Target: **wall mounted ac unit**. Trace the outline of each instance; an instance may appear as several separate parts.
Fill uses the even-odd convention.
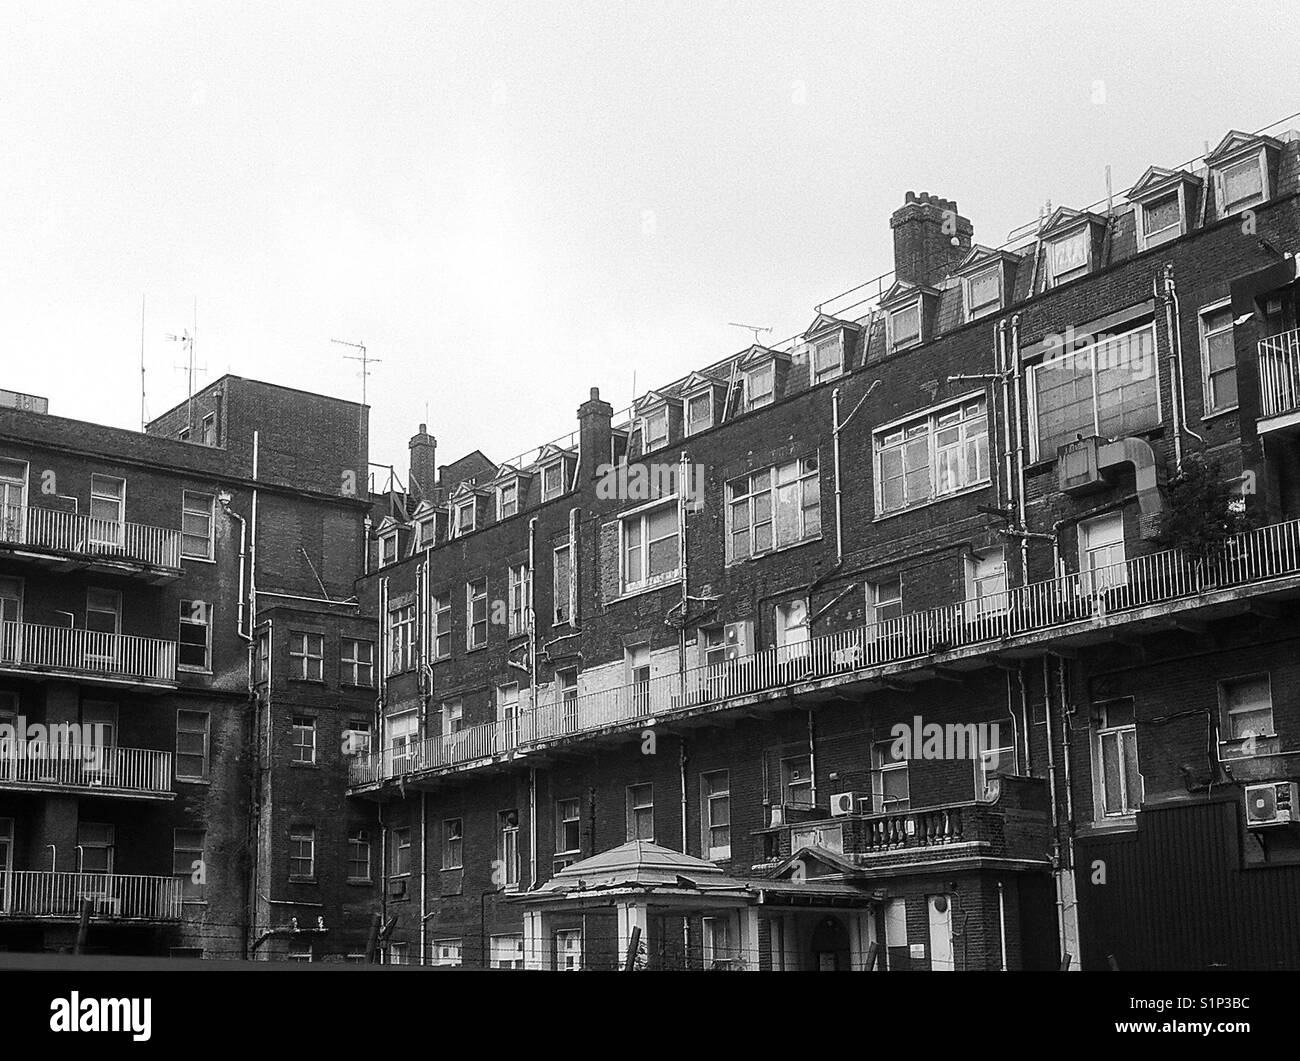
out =
[[[831,815],[837,817],[849,815],[857,811],[858,803],[864,796],[862,792],[850,791],[831,795]]]
[[[1251,829],[1300,822],[1300,787],[1296,782],[1282,781],[1245,786],[1245,808],[1247,824]]]

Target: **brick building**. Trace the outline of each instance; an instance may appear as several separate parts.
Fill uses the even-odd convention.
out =
[[[87,902],[91,951],[224,957],[300,952],[332,938],[341,950],[362,948],[371,888],[360,913],[342,854],[371,827],[362,807],[345,820],[339,720],[373,713],[373,693],[364,690],[366,638],[352,639],[353,667],[345,676],[341,636],[359,624],[352,582],[361,565],[368,516],[366,410],[355,404],[226,375],[137,433],[49,415],[42,401],[0,408],[0,631],[0,724],[15,728],[0,758],[0,948],[29,950],[71,947]],[[320,795],[322,781],[340,813],[308,841],[293,808]],[[250,670],[250,652],[266,639],[284,651],[269,673]],[[296,844],[309,885],[287,881],[288,851]]]
[[[499,464],[479,452],[443,467],[425,427],[411,440],[411,497],[378,522],[358,594],[364,615],[378,616],[376,744],[350,763],[350,806],[373,806],[379,818],[379,900],[393,927],[394,960],[446,965],[600,969],[623,959],[635,934],[651,967],[1010,969],[1072,967],[1267,967],[1299,964],[1300,846],[1296,816],[1300,714],[1294,670],[1300,541],[1294,473],[1300,406],[1295,250],[1300,243],[1300,137],[1231,134],[1194,165],[1146,171],[1127,194],[1107,205],[1053,211],[1025,238],[999,249],[981,244],[953,201],[911,191],[893,216],[894,272],[818,309],[804,335],[773,348],[757,345],[652,391],[619,415],[592,390],[570,436]],[[1214,510],[1218,529],[1188,530],[1188,512]]]

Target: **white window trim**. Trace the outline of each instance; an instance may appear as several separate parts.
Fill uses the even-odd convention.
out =
[[[1217,213],[1218,219],[1224,219],[1269,201],[1271,197],[1266,146],[1261,144],[1254,153],[1254,159],[1261,176],[1259,198],[1230,205],[1226,202],[1226,174],[1229,169],[1237,166],[1251,158],[1250,151],[1243,152],[1221,162],[1213,171]]]
[[[1230,335],[1235,334],[1235,327],[1231,319],[1227,328],[1213,333],[1206,332],[1206,316],[1231,307],[1231,299],[1227,298],[1201,307],[1198,311],[1198,333],[1200,338],[1203,398],[1203,420],[1237,410],[1240,402],[1221,408],[1211,410],[1210,366],[1208,340],[1212,334],[1221,334],[1225,332]],[[1234,348],[1234,367],[1236,362]]]
[[[1137,204],[1138,214],[1136,226],[1139,250],[1147,250],[1179,238],[1187,232],[1186,182],[1180,180],[1172,191],[1176,193],[1179,210],[1178,222],[1154,233],[1146,233],[1146,220],[1148,207],[1167,198],[1171,192],[1169,188],[1157,194],[1147,197]]]
[[[964,320],[968,322],[999,312],[1004,305],[1005,270],[1001,260],[975,270],[968,275],[962,277]],[[983,307],[973,307],[972,302],[972,291],[975,281],[983,278],[987,273],[992,273],[996,276],[998,284],[998,295],[995,303],[990,303]]]
[[[889,308],[885,313],[888,349],[891,353],[921,345],[924,339],[924,316],[922,306],[922,297],[918,294],[914,300],[906,304]],[[895,339],[895,318],[910,312],[916,313],[917,326],[916,337],[902,342]]]
[[[972,391],[960,397],[898,419],[876,428],[872,433],[872,474],[875,497],[875,517],[879,519],[913,511],[926,505],[951,499],[969,491],[984,489],[991,483],[993,462],[992,451],[993,440],[989,434],[990,420],[986,393],[979,391]],[[984,411],[988,474],[982,478],[970,480],[955,488],[941,493],[937,491],[937,451],[935,439],[939,419],[953,411],[975,401],[983,402]],[[879,440],[893,431],[915,424],[923,418],[928,422],[927,436],[931,493],[927,499],[892,509],[885,510],[880,458],[882,451]]]

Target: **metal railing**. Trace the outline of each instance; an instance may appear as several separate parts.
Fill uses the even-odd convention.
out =
[[[160,567],[179,568],[181,560],[181,531],[142,524],[115,521],[38,506],[4,506],[0,511],[0,542],[81,555],[138,561]]]
[[[121,678],[163,681],[174,681],[176,665],[176,642],[167,640],[27,623],[5,622],[0,625],[0,669],[8,666],[90,674]]]
[[[1263,339],[1258,342],[1258,370],[1261,416],[1270,417],[1300,409],[1300,328]]]
[[[93,918],[156,921],[180,921],[182,911],[182,880],[178,877],[144,876],[75,872],[0,870],[0,916],[22,917],[74,918],[79,916],[83,900],[91,900]]]
[[[169,751],[70,744],[49,740],[34,741],[0,740],[0,785],[35,786],[120,791],[145,794],[163,794],[171,792],[172,755]]]
[[[1289,521],[1233,536],[1212,556],[1192,557],[1174,549],[1142,556],[1117,564],[1027,584],[972,601],[957,602],[760,651],[723,662],[655,676],[649,680],[546,703],[513,719],[468,727],[452,735],[430,737],[395,756],[392,749],[354,760],[350,768],[351,784],[366,784],[395,776],[486,759],[554,739],[808,682],[1096,619],[1115,613],[1193,598],[1209,590],[1232,587],[1300,573],[1300,521]]]

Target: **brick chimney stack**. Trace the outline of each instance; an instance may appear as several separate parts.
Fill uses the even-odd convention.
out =
[[[419,432],[409,440],[409,463],[408,494],[415,501],[436,500],[437,485],[436,438],[427,433],[427,424],[420,423]]]
[[[577,414],[579,422],[580,460],[579,482],[584,484],[591,481],[600,465],[611,463],[612,423],[613,409],[610,404],[600,399],[598,387],[590,389],[590,399],[578,407]]]
[[[895,277],[899,279],[925,286],[937,286],[968,253],[972,245],[973,227],[970,221],[958,214],[956,202],[926,192],[916,193],[908,190],[903,206],[894,212],[890,222],[894,237]]]

